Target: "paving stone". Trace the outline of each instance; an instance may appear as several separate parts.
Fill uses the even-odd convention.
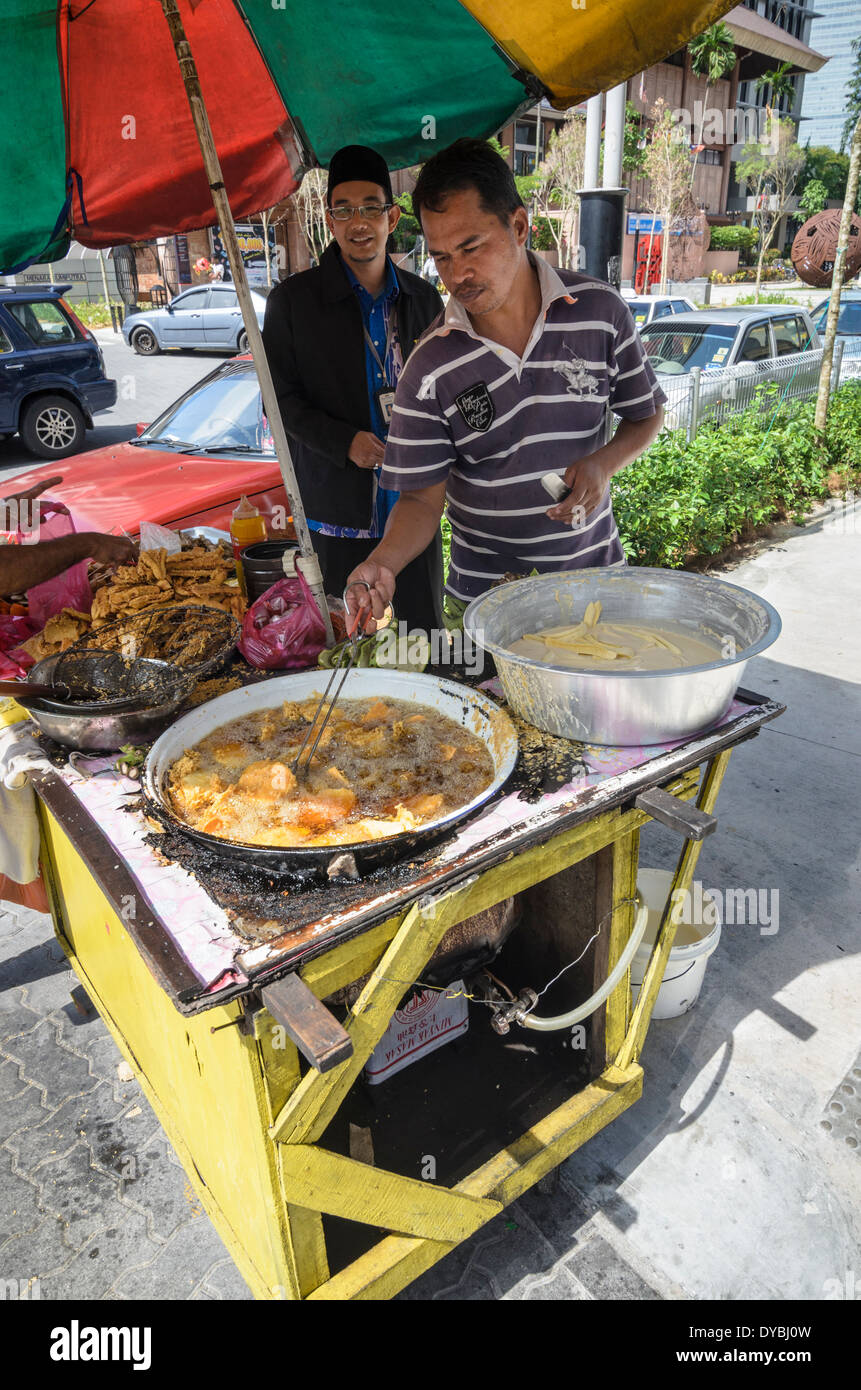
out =
[[[77,1033],[67,1019],[59,1015],[59,1031],[65,1042],[70,1043],[86,1055],[92,1075],[110,1083],[118,1100],[143,1096],[137,1081],[125,1083],[120,1082],[117,1075],[117,1066],[123,1057],[100,1017],[98,1021],[101,1031],[88,1031],[91,1025],[87,1025],[88,1032],[79,1043]]]
[[[519,1198],[516,1205],[533,1223],[558,1254],[568,1253],[578,1244],[589,1238],[592,1229],[590,1223],[596,1209],[582,1194],[560,1181],[553,1195],[545,1195],[534,1187]]]
[[[86,1242],[80,1251],[72,1256],[61,1271],[42,1280],[42,1298],[60,1300],[72,1299],[78,1304],[115,1297],[114,1284],[132,1264],[147,1265],[158,1253],[159,1247],[148,1238],[144,1217],[127,1209],[122,1222],[101,1231]],[[150,1287],[147,1297],[161,1297]]]
[[[208,1218],[201,1216],[193,1219],[177,1231],[167,1243],[161,1247],[155,1257],[147,1266],[127,1269],[115,1282],[116,1291],[128,1298],[154,1298],[160,1300],[188,1299],[198,1286],[205,1285],[212,1265],[223,1261],[228,1253]]]
[[[121,1177],[121,1156],[137,1142],[146,1138],[152,1127],[152,1120],[141,1116],[139,1121],[122,1122],[123,1103],[115,1101],[112,1089],[105,1081],[84,1094],[70,1097],[38,1123],[9,1139],[8,1146],[16,1155],[19,1169],[30,1172],[51,1153],[62,1154],[84,1139],[96,1163]]]
[[[26,1004],[24,987],[0,989],[0,1048],[3,1048],[5,1042],[35,1026],[40,1020],[40,1012],[29,1009]]]
[[[226,1259],[214,1265],[207,1274],[205,1283],[202,1287],[206,1292],[205,1296],[213,1299],[231,1301],[246,1301],[252,1299],[253,1295],[232,1260]]]
[[[78,979],[64,961],[61,966],[52,964],[50,969],[41,979],[33,979],[23,986],[27,1006],[36,1013],[46,1016],[70,1003],[70,993]]]
[[[551,1276],[531,1276],[503,1296],[507,1301],[590,1301],[587,1293],[581,1284],[563,1267],[558,1267]]]
[[[22,1096],[27,1089],[30,1083],[21,1079],[18,1064],[10,1060],[3,1060],[0,1056],[0,1104],[17,1096]]]
[[[641,1278],[635,1271],[604,1238],[596,1234],[583,1248],[576,1251],[566,1263],[568,1269],[596,1300],[660,1300],[661,1295]]]
[[[41,1102],[42,1092],[33,1084],[21,1083],[20,1089],[10,1097],[0,1101],[0,1145],[19,1131],[27,1132],[29,1126],[39,1123],[48,1114]]]
[[[184,1170],[169,1163],[167,1156],[170,1146],[165,1134],[152,1135],[153,1115],[147,1106],[150,1132],[147,1142],[139,1147],[136,1154],[138,1165],[134,1175],[123,1182],[123,1197],[147,1215],[149,1234],[163,1241],[168,1240],[179,1227],[188,1223],[189,1219],[202,1210]]]
[[[121,1224],[132,1209],[121,1201],[119,1180],[92,1167],[90,1151],[84,1142],[69,1151],[43,1162],[28,1174],[37,1187],[40,1206],[62,1219],[68,1245],[78,1251],[91,1237],[104,1229]]]
[[[64,1238],[63,1222],[53,1215],[46,1215],[36,1229],[13,1235],[0,1245],[0,1268],[6,1278],[39,1278],[45,1297],[45,1276],[58,1273],[75,1257],[75,1252]]]
[[[35,1230],[43,1219],[44,1213],[39,1209],[36,1188],[22,1176],[13,1171],[13,1155],[0,1149],[0,1248],[10,1237]],[[2,1274],[2,1262],[0,1262],[0,1278]]]
[[[48,1020],[44,1020],[31,1030],[4,1042],[3,1053],[18,1064],[23,1078],[36,1084],[44,1091],[46,1104],[53,1108],[69,1096],[93,1090],[98,1083],[96,1078],[90,1075],[87,1057],[58,1044],[54,1025]]]

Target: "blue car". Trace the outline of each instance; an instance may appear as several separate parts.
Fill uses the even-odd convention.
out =
[[[154,355],[170,348],[224,350],[243,353],[248,350],[248,341],[234,285],[216,284],[194,287],[179,294],[166,307],[135,311],[126,316],[122,329],[125,340],[139,355]],[[252,299],[261,330],[263,325],[267,293],[259,287],[252,291]]]
[[[62,296],[71,286],[67,284],[0,288],[0,438],[17,432],[30,452],[44,459],[60,459],[81,450],[86,429],[92,427],[94,414],[116,404],[117,383],[106,376],[103,354],[93,334],[79,321]]]

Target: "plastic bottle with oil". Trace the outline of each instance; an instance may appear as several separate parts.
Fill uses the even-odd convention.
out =
[[[236,569],[241,592],[247,598],[246,583],[241,558],[242,552],[246,546],[257,542],[266,541],[268,537],[266,522],[259,510],[244,494],[232,515],[230,526],[230,532]]]

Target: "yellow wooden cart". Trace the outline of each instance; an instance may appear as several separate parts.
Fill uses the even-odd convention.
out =
[[[626,976],[592,1017],[579,1050],[567,1035],[516,1034],[530,1045],[513,1047],[489,1026],[489,1011],[472,1005],[468,1033],[372,1090],[362,1081],[363,1069],[405,994],[454,925],[515,895],[522,915],[505,968],[517,984],[537,986],[577,956],[602,922],[595,948],[555,987],[563,1007],[590,995],[617,961],[632,930],[640,830],[654,815],[685,836],[672,887],[687,890],[732,748],[783,710],[777,703],[740,690],[733,716],[721,727],[656,756],[580,792],[542,821],[442,862],[432,853],[408,870],[353,889],[348,911],[335,896],[333,911],[248,952],[246,981],[204,993],[157,912],[128,910],[141,900],[141,885],[59,772],[36,775],[44,869],[58,940],[157,1113],[203,1204],[255,1296],[262,1299],[388,1299],[447,1254],[638,1099],[643,1085],[641,1050],[676,928],[668,906],[635,1008]],[[330,1001],[353,984],[351,1005],[338,1009]]]

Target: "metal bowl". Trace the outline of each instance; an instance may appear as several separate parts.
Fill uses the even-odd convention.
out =
[[[496,795],[514,768],[518,754],[517,736],[509,717],[490,698],[457,682],[415,673],[353,668],[343,686],[342,699],[390,698],[432,706],[475,734],[486,744],[494,763],[494,780],[467,804],[410,832],[378,840],[332,847],[283,848],[232,841],[192,828],[178,817],[171,804],[167,789],[171,765],[212,731],[241,716],[276,707],[285,700],[302,701],[324,690],[327,671],[313,670],[270,678],[225,694],[196,707],[179,719],[154,743],[146,759],[141,781],[145,796],[163,820],[193,842],[215,854],[278,873],[309,870],[325,881],[333,866],[350,857],[362,873],[393,862],[438,839]]]
[[[533,577],[495,588],[472,602],[464,613],[464,630],[475,643],[493,656],[508,703],[523,719],[545,732],[601,745],[642,746],[690,736],[712,726],[728,710],[749,659],[767,649],[779,635],[782,621],[773,607],[749,591],[713,577],[659,569],[627,567],[586,569]],[[729,655],[706,665],[646,672],[577,670],[527,659],[512,652],[509,647],[526,633],[581,620],[589,601],[600,600],[603,617],[612,622],[653,623],[670,622],[694,635],[710,634]]]
[[[195,677],[179,671],[168,662],[142,658],[135,664],[152,670],[153,676],[165,678],[165,692],[156,703],[146,707],[122,705],[104,707],[99,703],[74,704],[46,699],[19,700],[43,733],[61,744],[81,751],[104,752],[116,750],[127,744],[148,743],[162,731],[181,707],[195,683]],[[43,659],[30,672],[33,679],[52,684],[54,669],[62,654]]]

